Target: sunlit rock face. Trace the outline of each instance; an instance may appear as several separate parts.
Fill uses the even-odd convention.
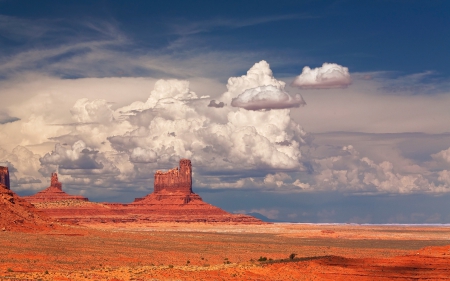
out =
[[[160,193],[164,188],[166,191],[173,192],[177,191],[188,194],[194,193],[192,191],[192,168],[191,161],[187,159],[181,159],[179,165],[181,167],[177,167],[166,172],[157,171],[154,176],[154,193]]]
[[[7,189],[10,189],[10,185],[9,172],[8,167],[6,167],[0,166],[0,184],[4,185]]]

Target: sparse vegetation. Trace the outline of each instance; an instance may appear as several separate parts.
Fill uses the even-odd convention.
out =
[[[12,272],[14,271],[10,268],[8,268],[7,270],[8,272]]]
[[[175,267],[171,264],[167,266],[170,268],[172,268]]]
[[[259,256],[261,257],[257,260],[261,262],[267,261],[267,257]]]
[[[296,254],[295,253],[291,253],[289,256],[289,259],[292,260],[295,258]]]

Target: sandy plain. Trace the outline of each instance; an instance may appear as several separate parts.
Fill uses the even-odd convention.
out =
[[[30,233],[6,231],[0,231],[0,280],[286,280],[450,280],[450,226],[402,226],[299,224],[236,225],[194,223],[186,224],[176,223],[136,224],[124,223],[120,224],[107,224],[77,225]],[[290,254],[297,254],[293,260],[289,258]],[[257,261],[262,257],[266,257],[267,261]]]

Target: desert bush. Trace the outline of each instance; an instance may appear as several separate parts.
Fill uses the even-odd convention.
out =
[[[263,261],[267,261],[267,257],[259,256],[261,257],[257,260],[261,262]]]
[[[292,260],[295,258],[296,254],[295,253],[291,253],[289,256],[289,259]]]

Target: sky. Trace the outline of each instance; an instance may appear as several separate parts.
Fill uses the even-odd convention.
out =
[[[24,1],[0,0],[0,165],[8,166],[11,172],[11,189],[21,195],[32,195],[48,186],[51,173],[57,171],[66,193],[84,195],[95,202],[130,202],[153,191],[154,171],[175,168],[182,157],[191,159],[193,166],[193,189],[207,202],[234,213],[258,213],[278,221],[318,223],[450,223],[450,55],[450,1],[305,1]]]

